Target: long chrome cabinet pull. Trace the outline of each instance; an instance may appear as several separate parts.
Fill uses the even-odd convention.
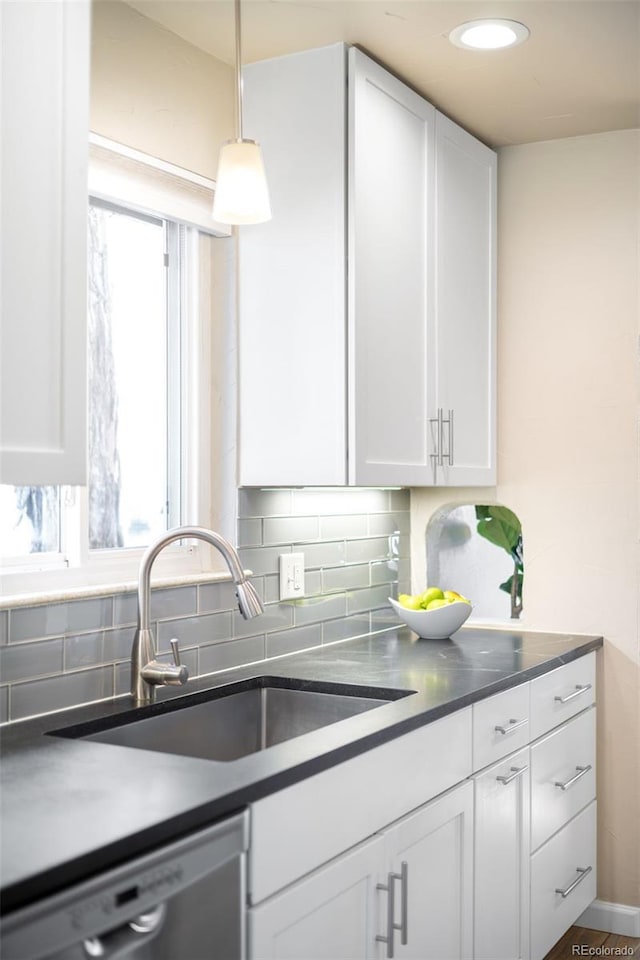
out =
[[[391,960],[394,956],[394,934],[397,929],[401,932],[401,943],[405,946],[408,942],[408,862],[401,861],[401,873],[389,872],[387,876],[387,884],[377,884],[376,889],[388,892],[387,909],[387,936],[377,935],[375,941],[387,944],[386,956]],[[395,880],[401,881],[401,924],[396,924],[395,919]]]
[[[576,684],[575,691],[565,697],[555,696],[553,700],[562,704],[566,704],[583,693],[591,689],[592,684],[588,683],[584,685]]]
[[[395,897],[394,890],[394,880],[397,875],[391,872],[388,875],[387,884],[376,884],[376,890],[387,891],[388,896],[387,903],[387,922],[386,926],[387,932],[387,936],[377,935],[375,941],[387,944],[386,956],[391,960],[394,956],[394,931],[395,927],[394,920],[394,901]]]
[[[575,868],[580,875],[564,890],[557,888],[555,889],[555,893],[560,894],[565,899],[585,878],[592,870],[591,866],[585,868]]]
[[[430,454],[430,458],[434,463],[434,465],[441,466],[443,465],[443,429],[442,408],[438,408],[436,418],[429,418],[429,424],[437,424],[436,443],[436,449],[435,453]]]
[[[565,782],[555,781],[554,785],[564,791],[571,787],[574,784],[582,777],[592,769],[592,765],[589,764],[583,767],[579,766],[576,766],[577,773]]]
[[[436,418],[429,418],[429,424],[437,424],[437,435],[436,452],[429,455],[431,459],[437,466],[443,466],[446,459],[448,465],[453,465],[454,461],[454,413],[453,409],[449,409],[447,418],[445,418],[443,408],[438,408]],[[448,442],[447,453],[444,452],[444,425],[448,424]]]
[[[528,723],[528,718],[524,718],[520,720],[512,719],[509,720],[508,725],[497,725],[494,727],[494,731],[503,735],[509,734]]]
[[[402,860],[400,877],[401,883],[401,923],[399,928],[401,932],[401,945],[408,945],[408,863]],[[394,876],[398,876],[396,873]]]
[[[510,767],[511,775],[503,776],[497,776],[496,780],[506,786],[520,776],[530,768],[526,765],[521,768],[514,767]]]

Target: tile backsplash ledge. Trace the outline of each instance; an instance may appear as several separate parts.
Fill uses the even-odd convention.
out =
[[[169,639],[179,637],[183,660],[193,678],[394,627],[398,623],[385,598],[409,590],[409,490],[358,489],[239,490],[237,543],[243,566],[254,571],[253,581],[265,602],[265,614],[246,622],[238,612],[232,582],[194,577],[191,582],[151,590],[151,616],[160,658],[170,658]],[[12,608],[0,611],[0,722],[13,721],[129,693],[130,655],[137,614],[136,592],[115,590],[104,596]],[[305,553],[305,598],[294,601],[278,600],[278,557],[292,551]]]

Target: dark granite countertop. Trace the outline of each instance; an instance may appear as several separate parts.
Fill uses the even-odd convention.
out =
[[[260,675],[363,686],[370,694],[380,687],[417,691],[412,695],[227,764],[88,741],[48,736],[49,732],[86,721],[98,721],[132,709],[129,697],[2,727],[2,808],[1,813],[2,909],[5,913],[209,823],[275,791],[474,702],[542,674],[602,646],[602,639],[597,637],[464,627],[449,641],[420,641],[407,628],[305,652],[190,682],[188,688],[162,691],[162,701]]]

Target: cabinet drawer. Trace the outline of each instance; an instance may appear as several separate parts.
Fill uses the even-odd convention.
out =
[[[596,802],[594,801],[531,858],[531,960],[540,960],[596,897]]]
[[[536,679],[530,682],[531,704],[531,739],[534,740],[595,702],[595,651]]]
[[[473,767],[475,771],[499,760],[503,757],[525,745],[530,741],[529,704],[529,683],[524,683],[473,705]]]
[[[594,798],[596,793],[595,758],[595,708],[591,708],[535,744],[531,750],[532,850],[536,849]]]
[[[249,892],[252,905],[335,857],[469,776],[471,772],[471,708],[466,708],[420,728],[257,801],[251,807],[251,843],[249,857]]]

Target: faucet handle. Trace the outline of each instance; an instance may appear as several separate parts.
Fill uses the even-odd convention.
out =
[[[173,655],[174,663],[177,667],[181,667],[181,661],[179,647],[179,640],[174,638],[170,640],[170,644],[172,651]]]

